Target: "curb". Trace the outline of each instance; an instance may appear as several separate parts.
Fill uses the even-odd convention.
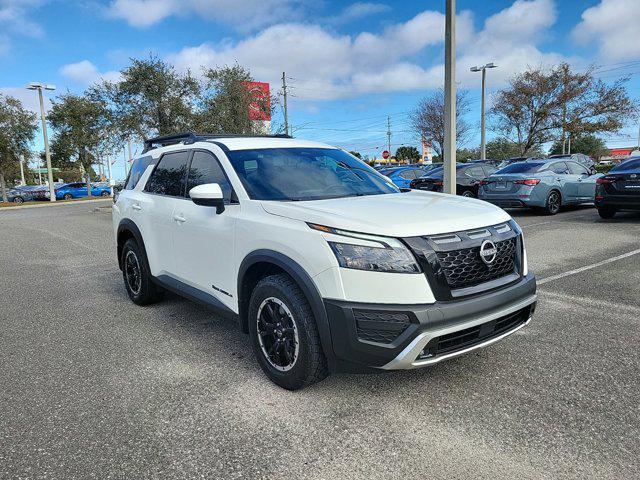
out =
[[[22,209],[44,208],[53,207],[72,205],[92,204],[95,203],[111,202],[113,201],[111,197],[107,199],[83,200],[78,201],[54,202],[47,202],[41,205],[28,205],[20,206],[0,207],[0,212],[6,211],[10,211]]]

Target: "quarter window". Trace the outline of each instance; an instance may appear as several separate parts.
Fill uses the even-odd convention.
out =
[[[133,163],[128,178],[126,182],[125,189],[130,190],[134,189],[143,173],[145,172],[148,166],[155,163],[153,157],[149,156],[145,156],[137,159]]]
[[[179,152],[168,153],[162,156],[158,165],[149,179],[145,187],[146,192],[176,197],[182,196],[184,191],[187,168],[189,157],[189,151]]]
[[[188,176],[187,185],[187,194],[194,187],[202,184],[213,183],[219,184],[223,193],[225,201],[230,201],[231,193],[232,188],[217,158],[211,154],[204,152],[196,151],[193,156]]]

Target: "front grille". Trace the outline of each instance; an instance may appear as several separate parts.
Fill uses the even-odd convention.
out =
[[[497,254],[493,263],[488,265],[483,262],[480,256],[480,246],[437,253],[437,258],[448,284],[452,288],[460,288],[473,286],[511,274],[515,272],[516,242],[515,237],[495,243]]]
[[[486,341],[492,338],[514,329],[526,322],[532,313],[532,306],[528,306],[520,310],[492,321],[432,339],[420,354],[419,359],[428,358],[461,350]]]
[[[398,336],[404,332],[411,322],[409,316],[403,312],[392,312],[355,309],[353,311],[356,323],[357,335],[360,340],[386,344],[392,343]]]

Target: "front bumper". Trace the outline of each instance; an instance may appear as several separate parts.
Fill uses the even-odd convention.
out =
[[[496,342],[525,326],[529,321],[535,309],[536,299],[536,282],[533,273],[508,286],[463,300],[441,301],[425,305],[407,305],[365,304],[326,299],[324,303],[329,323],[334,354],[342,363],[388,370],[417,368],[434,364]]]

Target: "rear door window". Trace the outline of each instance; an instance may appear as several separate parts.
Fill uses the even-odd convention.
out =
[[[564,174],[568,173],[568,168],[565,162],[556,162],[549,167],[549,170],[557,174]]]
[[[225,174],[218,160],[213,154],[206,152],[196,151],[193,156],[189,170],[186,193],[188,197],[188,192],[194,187],[202,184],[215,183],[219,184],[223,193],[224,199],[226,202],[230,201],[232,188],[230,183]]]
[[[481,178],[485,176],[484,172],[481,166],[475,166],[467,169],[465,173],[469,176],[475,178]]]
[[[186,176],[190,154],[189,150],[181,152],[173,152],[162,155],[159,163],[150,177],[145,187],[145,192],[176,197],[182,196],[185,190]]]
[[[581,165],[575,162],[567,162],[568,167],[571,174],[582,175],[589,175],[589,173],[587,169]]]

